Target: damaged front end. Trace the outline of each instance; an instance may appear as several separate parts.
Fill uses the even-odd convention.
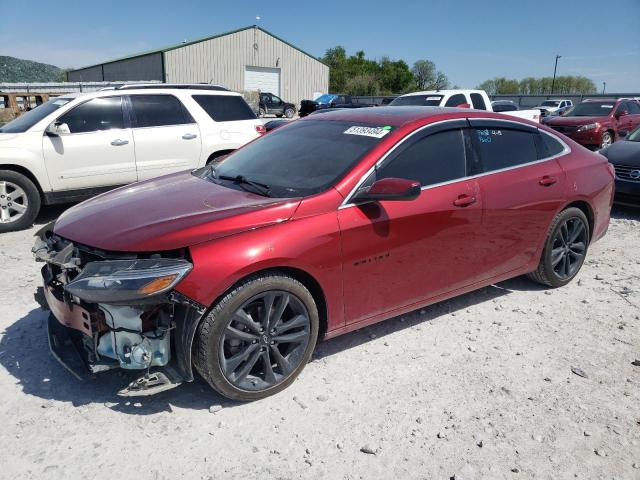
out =
[[[172,388],[184,381],[192,381],[191,347],[198,322],[205,310],[202,306],[172,289],[193,269],[186,249],[156,253],[127,253],[109,252],[74,243],[53,233],[53,223],[37,232],[33,252],[37,261],[45,262],[42,272],[45,302],[51,313],[49,320],[49,342],[53,355],[78,378],[97,373],[117,368],[144,371],[144,375],[119,392],[120,396],[148,395]]]

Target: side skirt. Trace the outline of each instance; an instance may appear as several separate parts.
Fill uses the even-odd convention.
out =
[[[121,187],[122,185],[110,185],[112,186],[90,188],[73,190],[69,190],[54,192],[45,192],[43,196],[45,205],[50,205],[57,204],[78,202],[108,191]]]

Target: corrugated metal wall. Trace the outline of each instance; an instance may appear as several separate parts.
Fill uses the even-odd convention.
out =
[[[82,81],[89,82],[103,81],[102,74],[102,65],[98,65],[92,67],[71,71],[68,72],[68,81],[73,82],[78,82]]]
[[[159,81],[163,81],[162,62],[162,53],[158,52],[152,54],[120,60],[78,70],[68,72],[68,80],[72,82],[89,81],[139,81],[143,80],[148,81],[154,80]]]
[[[251,28],[239,32],[189,45],[165,52],[165,61],[166,81],[170,83],[193,82],[202,82],[220,84],[232,90],[240,91],[244,89],[245,66],[281,68],[281,96],[283,100],[299,105],[301,100],[312,98],[313,92],[324,92],[328,91],[329,75],[329,67],[282,41],[260,30]]]
[[[104,64],[104,81],[127,81],[154,80],[163,81],[162,68],[162,52],[147,55]]]

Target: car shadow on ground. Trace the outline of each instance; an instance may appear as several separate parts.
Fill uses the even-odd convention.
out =
[[[174,407],[197,410],[207,409],[215,403],[225,408],[238,406],[243,404],[228,400],[213,391],[205,381],[197,375],[194,382],[183,384],[174,389],[146,397],[118,397],[117,392],[141,375],[140,371],[130,372],[119,370],[102,373],[86,381],[78,380],[53,358],[49,350],[46,329],[49,312],[37,307],[9,326],[0,340],[0,364],[15,378],[25,394],[41,398],[45,409],[51,401],[68,402],[77,407],[93,403],[102,403],[108,408],[122,413],[136,415],[149,415],[165,411],[170,412]],[[509,282],[484,288],[457,298],[406,314],[318,344],[312,359],[318,360],[364,344],[376,337],[381,337],[400,330],[429,322],[442,315],[466,309],[478,303],[491,300],[510,293]]]

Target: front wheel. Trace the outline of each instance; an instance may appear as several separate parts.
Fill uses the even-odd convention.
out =
[[[613,135],[608,131],[607,131],[602,134],[602,136],[600,148],[602,149],[612,144],[613,142]]]
[[[243,281],[214,306],[198,327],[193,361],[196,369],[213,388],[227,398],[240,401],[252,401],[275,394],[290,385],[304,368],[314,350],[318,334],[319,319],[317,307],[312,296],[305,286],[291,276],[275,273],[265,273],[253,276]]]
[[[533,280],[544,285],[556,288],[567,284],[577,275],[585,259],[590,237],[589,224],[585,215],[580,209],[572,207],[560,212],[553,221],[544,245],[542,256],[537,270],[527,275]]]
[[[292,108],[288,108],[285,110],[285,114],[286,118],[291,119],[295,114],[295,110]]]
[[[40,194],[37,188],[31,180],[22,174],[8,170],[0,170],[0,233],[24,229],[30,227],[33,223],[39,212],[41,204]]]

